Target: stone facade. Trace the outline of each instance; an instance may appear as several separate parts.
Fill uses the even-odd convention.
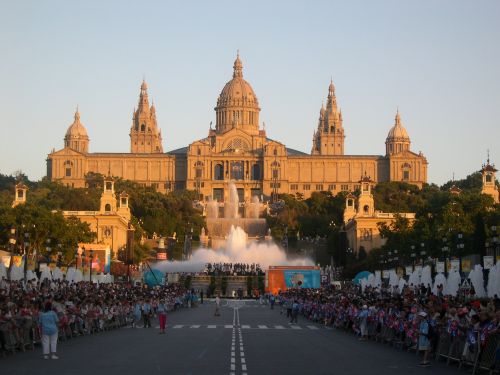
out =
[[[235,181],[241,202],[250,200],[254,195],[268,199],[274,194],[280,193],[301,194],[306,198],[314,191],[330,191],[335,194],[341,191],[353,191],[359,188],[359,180],[366,172],[375,182],[388,181],[404,181],[421,186],[427,181],[427,159],[421,154],[410,151],[410,139],[397,112],[395,123],[386,138],[386,155],[344,155],[344,130],[342,113],[338,106],[333,81],[329,85],[326,108],[322,107],[310,154],[288,148],[284,144],[267,137],[265,128],[259,124],[260,107],[257,97],[249,83],[243,77],[243,65],[238,55],[233,67],[233,77],[224,87],[217,101],[215,127],[208,130],[208,136],[192,143],[186,147],[163,153],[161,132],[157,126],[155,106],[149,104],[146,82],[141,85],[138,109],[133,111],[133,120],[130,132],[130,153],[88,153],[89,139],[77,110],[74,123],[69,127],[65,139],[65,148],[47,155],[47,176],[52,180],[76,187],[85,187],[85,174],[91,171],[135,181],[148,186],[153,185],[162,192],[185,188],[198,191],[201,198],[213,197],[221,201],[227,198],[229,181]]]

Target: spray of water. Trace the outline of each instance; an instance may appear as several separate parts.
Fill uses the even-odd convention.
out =
[[[207,249],[199,249],[195,250],[191,258],[187,261],[163,261],[156,264],[154,268],[166,273],[179,272],[198,272],[203,271],[207,263],[241,263],[250,264],[255,263],[260,264],[261,268],[265,270],[270,266],[279,265],[309,266],[314,264],[311,259],[301,258],[292,260],[288,259],[284,251],[275,244],[270,242],[262,243],[252,242],[247,244],[247,235],[242,228],[231,226],[230,232],[226,242],[226,248],[217,250]]]

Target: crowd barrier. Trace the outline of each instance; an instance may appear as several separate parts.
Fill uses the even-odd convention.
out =
[[[464,335],[453,337],[443,330],[437,331],[435,337],[431,339],[431,356],[437,361],[445,360],[448,365],[453,364],[457,365],[458,369],[465,367],[469,368],[473,375],[479,371],[486,372],[490,374],[496,374],[500,373],[500,333],[490,334],[485,343],[481,344],[479,333],[476,333],[475,340],[467,341],[467,337]],[[404,350],[418,354],[418,336],[416,333],[408,336],[404,330],[379,323],[375,321],[368,321],[366,331],[367,338],[377,342],[389,345],[399,350]],[[327,325],[331,325],[336,328],[352,333],[359,334],[360,332],[357,319],[345,316],[339,319],[324,319],[324,320],[313,318],[311,320]],[[306,311],[301,311],[306,318],[311,318]]]
[[[77,337],[96,334],[100,332],[105,332],[124,327],[133,323],[134,318],[132,312],[128,312],[94,318],[81,317],[70,314],[63,315],[59,317],[58,337],[58,342],[63,342]],[[37,321],[28,316],[13,319],[9,321],[0,323],[0,352],[2,357],[19,352],[24,352],[27,350],[34,350],[36,346],[41,345],[41,329]],[[173,311],[183,307],[188,307],[187,301],[186,303],[168,305],[167,311]]]

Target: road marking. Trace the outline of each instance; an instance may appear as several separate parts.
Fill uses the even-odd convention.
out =
[[[233,328],[233,325],[224,325],[224,328],[229,329]]]
[[[183,325],[174,325],[173,328],[176,329],[182,328],[185,326]]]
[[[247,371],[247,366],[244,364],[242,364],[242,371]]]
[[[265,325],[258,325],[258,328],[261,329],[267,329],[269,328]]]
[[[318,327],[310,325],[307,326],[307,327],[312,330],[317,330],[318,328]]]
[[[273,328],[278,329],[285,329],[285,327],[281,325],[277,325]]]
[[[200,328],[200,325],[192,325],[189,327],[193,329],[194,328],[195,329]]]
[[[216,325],[208,325],[207,328],[210,329],[215,329],[216,327]]]
[[[291,328],[292,329],[300,330],[303,329],[299,326],[296,326],[292,325]]]
[[[241,328],[246,329],[250,329],[251,328],[250,325],[242,325]]]

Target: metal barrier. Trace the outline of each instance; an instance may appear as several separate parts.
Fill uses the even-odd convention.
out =
[[[497,333],[489,336],[486,342],[485,346],[482,351],[479,355],[474,368],[473,373],[478,369],[489,371],[489,374],[493,374],[495,372],[500,373],[500,334]]]

